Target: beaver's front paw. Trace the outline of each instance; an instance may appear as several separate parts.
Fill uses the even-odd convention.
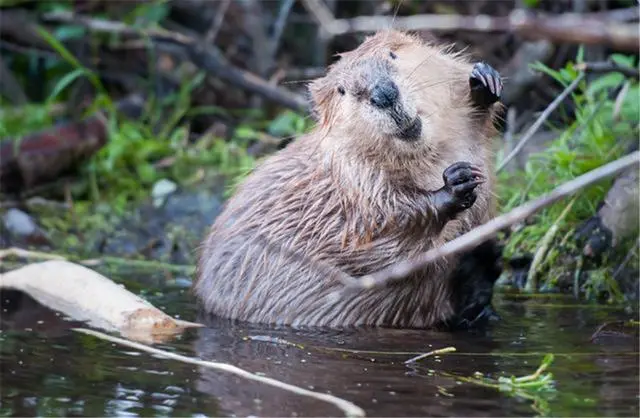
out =
[[[469,208],[475,203],[477,197],[475,188],[486,180],[480,169],[467,162],[457,162],[446,168],[443,174],[444,186],[436,192],[435,197],[436,207],[440,213],[449,216],[453,216],[460,212]]]
[[[483,62],[479,62],[474,65],[469,80],[471,91],[471,97],[474,104],[481,107],[488,107],[499,100],[502,92],[503,86],[500,74],[493,68],[490,65]]]

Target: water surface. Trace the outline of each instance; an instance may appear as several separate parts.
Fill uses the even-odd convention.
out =
[[[639,318],[637,313],[600,305],[579,305],[570,298],[511,299],[501,296],[496,306],[503,319],[483,332],[442,333],[412,330],[366,329],[339,331],[277,329],[236,324],[221,320],[209,321],[206,329],[190,330],[177,340],[155,346],[186,355],[233,364],[305,388],[342,397],[360,406],[371,416],[638,416],[639,365],[637,332],[605,332],[591,338],[600,325],[614,320]],[[68,416],[342,416],[342,411],[330,404],[244,379],[232,374],[167,360],[70,331],[72,324],[20,294],[3,292],[2,332],[0,336],[0,414],[7,416],[61,415]],[[531,374],[547,352],[556,354],[550,369],[556,381],[556,392],[528,399],[473,384],[459,382],[448,374],[470,376],[477,371],[490,376]],[[153,304],[185,319],[196,319],[187,291],[174,290],[152,298]],[[450,346],[455,346],[458,352],[425,359],[407,366],[404,361],[420,353]],[[267,339],[280,338],[299,346],[272,342]]]

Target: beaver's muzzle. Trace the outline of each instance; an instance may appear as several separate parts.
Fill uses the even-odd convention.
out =
[[[422,122],[420,116],[411,117],[399,102],[398,104],[389,110],[391,117],[397,125],[398,128],[397,137],[405,141],[410,142],[417,140],[420,136],[422,132]]]

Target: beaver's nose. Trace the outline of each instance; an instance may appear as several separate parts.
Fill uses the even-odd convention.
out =
[[[389,79],[384,79],[377,82],[376,83],[371,90],[370,101],[372,105],[382,109],[393,106],[397,102],[399,95],[399,90],[395,83]]]

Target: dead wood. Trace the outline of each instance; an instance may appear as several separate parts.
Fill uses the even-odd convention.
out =
[[[506,167],[509,162],[521,151],[526,144],[534,135],[550,115],[563,101],[569,94],[575,90],[584,77],[584,73],[580,73],[578,77],[551,103],[549,105],[542,113],[534,123],[527,131],[520,140],[514,149],[501,161],[495,172],[499,172]]]
[[[5,138],[0,141],[0,189],[7,191],[15,191],[24,187],[28,188],[38,184],[53,180],[60,174],[65,172],[81,161],[87,159],[106,144],[108,136],[105,114],[101,111],[83,120],[66,122],[20,138]],[[137,118],[142,110],[143,102],[141,96],[133,95],[116,103],[116,109],[128,117]]]
[[[32,264],[0,275],[0,288],[19,290],[28,294],[40,303],[77,321],[87,322],[88,325],[112,332],[116,331],[127,337],[138,341],[151,342],[160,342],[181,332],[186,328],[201,327],[201,324],[175,319],[169,316],[145,300],[133,294],[104,276],[86,267],[63,260],[53,260]]]
[[[73,23],[82,25],[93,31],[150,39],[157,44],[168,44],[169,48],[164,50],[168,53],[176,53],[175,47],[179,47],[184,54],[197,66],[212,75],[250,92],[261,96],[268,100],[293,110],[305,113],[309,112],[309,104],[306,99],[282,88],[271,84],[262,78],[250,72],[236,67],[229,62],[221,51],[215,46],[179,33],[162,30],[148,30],[133,28],[122,23],[73,15],[69,13],[51,13],[44,17],[44,21],[60,23]]]
[[[75,328],[74,331],[93,336],[100,339],[132,348],[151,354],[162,359],[170,359],[197,366],[201,368],[207,368],[231,373],[246,379],[276,387],[291,392],[298,395],[309,397],[328,402],[340,409],[348,417],[362,417],[366,416],[364,410],[351,402],[327,393],[317,392],[280,381],[273,378],[250,372],[230,364],[203,360],[196,358],[186,356],[152,347],[132,341],[116,337],[92,330],[83,328]]]
[[[603,73],[616,72],[620,73],[626,77],[631,78],[638,80],[640,77],[640,71],[636,68],[620,65],[614,62],[610,61],[603,61],[601,62],[591,62],[579,63],[575,66],[577,70],[582,71],[589,73]]]
[[[452,31],[495,32],[511,32],[530,40],[545,39],[555,42],[568,42],[589,45],[605,45],[615,49],[637,52],[640,46],[640,37],[637,24],[627,24],[622,22],[637,20],[639,8],[635,7],[611,12],[583,13],[566,13],[558,15],[544,14],[534,15],[518,8],[505,17],[496,17],[485,15],[468,16],[453,14],[426,14],[403,17],[377,16],[364,16],[348,19],[336,19],[320,0],[303,0],[304,5],[322,27],[326,37],[358,32],[374,32],[388,29],[392,27],[405,30]]]

